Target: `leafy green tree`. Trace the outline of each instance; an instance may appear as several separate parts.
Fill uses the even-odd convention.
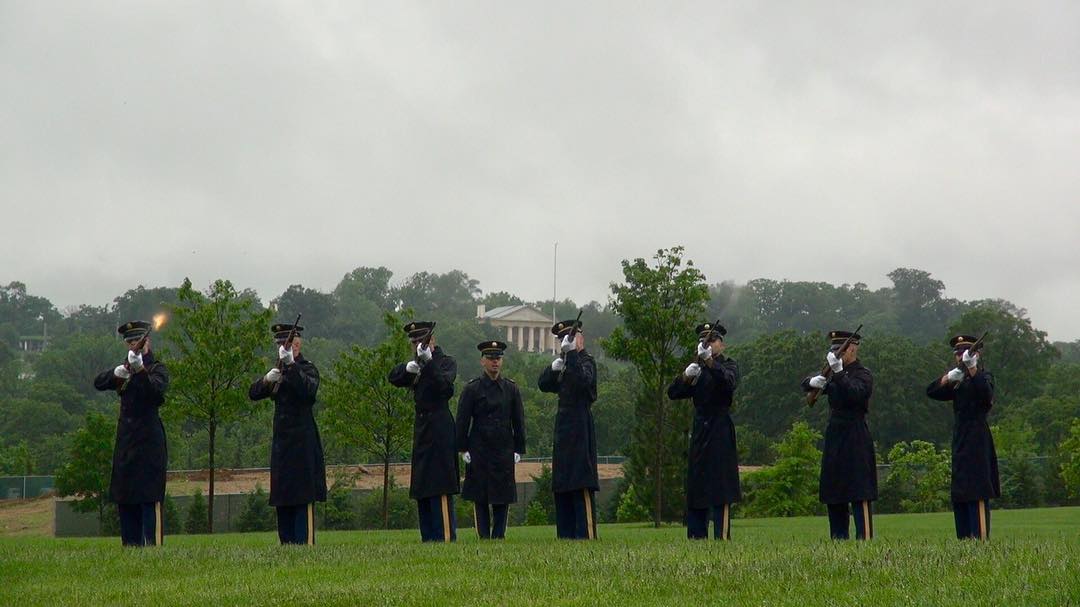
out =
[[[1037,453],[1035,433],[1031,426],[1025,422],[1007,421],[991,427],[996,451],[999,458],[999,467],[1002,496],[999,501],[1000,506],[1007,508],[1021,508],[1040,506],[1043,501],[1044,483],[1038,468],[1033,461]]]
[[[898,508],[905,512],[934,512],[948,509],[950,504],[951,466],[950,451],[943,449],[939,450],[930,442],[915,440],[909,443],[903,442],[898,443],[889,451],[888,458],[890,466],[884,493],[888,492],[896,495]]]
[[[1047,377],[1050,367],[1060,354],[1046,340],[1046,333],[1034,328],[1025,311],[1003,301],[984,301],[975,303],[973,308],[964,313],[949,329],[949,335],[968,334],[981,335],[983,331],[989,331],[986,347],[982,357],[985,365],[993,373],[995,381],[995,402],[1007,408],[1015,404],[1038,396]]]
[[[1080,500],[1080,419],[1075,419],[1071,425],[1069,435],[1061,444],[1059,450],[1061,460],[1060,469],[1060,474],[1065,484],[1069,497]]]
[[[534,499],[529,502],[526,510],[525,521],[525,526],[539,526],[548,525],[551,517],[546,511],[543,505],[540,501]]]
[[[268,497],[261,485],[257,483],[254,490],[246,496],[244,509],[239,516],[238,527],[241,532],[257,532],[274,530],[276,523],[274,510],[269,506]]]
[[[392,290],[391,297],[397,304],[396,309],[409,308],[415,311],[417,318],[453,318],[465,320],[475,318],[476,304],[481,292],[477,281],[458,269],[442,274],[419,272],[412,275],[399,286]]]
[[[868,419],[874,438],[886,453],[894,444],[919,439],[946,445],[950,440],[953,416],[951,404],[932,400],[926,397],[926,386],[944,373],[955,363],[952,353],[944,343],[932,343],[921,346],[904,336],[879,336],[875,334],[863,339],[859,352],[860,359],[874,374],[873,394]]]
[[[306,288],[298,284],[289,286],[281,295],[271,301],[271,308],[278,310],[283,317],[303,313],[303,323],[307,328],[305,332],[305,342],[316,337],[329,337],[334,335],[333,331],[335,318],[335,301],[332,294],[321,292],[315,289]]]
[[[386,381],[387,370],[402,361],[409,359],[412,349],[406,336],[401,330],[391,330],[383,343],[373,349],[356,346],[341,355],[333,364],[331,373],[324,383],[322,420],[328,432],[342,443],[353,446],[383,462],[383,521],[386,528],[389,524],[390,463],[410,449],[413,417],[413,405],[410,392],[397,389]],[[384,325],[396,329],[402,325],[401,318],[388,312],[384,317]]]
[[[51,383],[65,386],[70,390],[74,390],[86,400],[105,399],[115,402],[115,394],[106,396],[94,389],[93,378],[103,370],[114,367],[125,359],[126,351],[123,343],[116,334],[115,329],[108,334],[74,335],[52,341],[49,349],[41,353],[34,363],[35,383]]]
[[[667,386],[683,369],[689,360],[697,339],[693,327],[704,315],[708,292],[702,273],[695,268],[692,261],[683,262],[683,247],[659,250],[650,261],[641,258],[622,262],[624,282],[611,284],[613,311],[623,318],[623,326],[616,328],[603,344],[604,350],[613,358],[629,361],[637,370],[641,389],[636,400],[636,422],[627,470],[629,481],[652,501],[654,525],[659,526],[664,518],[681,519],[690,407],[672,405],[666,394]]]
[[[644,505],[648,500],[641,497],[633,484],[629,483],[626,488],[619,497],[618,504],[615,515],[615,521],[619,523],[645,522],[651,519],[652,515],[648,508]]]
[[[171,308],[173,331],[168,334],[168,361],[172,379],[169,391],[169,414],[185,418],[194,426],[206,431],[208,439],[209,499],[207,513],[207,529],[212,532],[215,489],[215,454],[218,431],[222,426],[252,411],[257,406],[248,399],[247,391],[252,380],[265,371],[266,363],[256,354],[267,344],[270,319],[270,311],[259,309],[257,300],[236,290],[228,280],[216,280],[204,294],[193,288],[190,280],[185,279],[178,293],[179,304]]]
[[[115,422],[103,415],[91,413],[86,416],[85,425],[73,433],[71,444],[71,448],[68,460],[58,472],[55,479],[57,496],[76,496],[71,506],[78,512],[98,512],[99,528],[104,527],[105,507],[108,498],[112,467],[113,440],[116,430]]]
[[[822,438],[821,434],[802,421],[795,423],[783,439],[775,447],[778,457],[774,465],[746,475],[744,479],[744,500],[739,506],[748,517],[802,516],[818,513],[822,508],[818,498],[818,483],[821,453],[816,445]]]
[[[201,488],[197,488],[195,493],[191,498],[186,517],[184,527],[185,533],[192,534],[199,534],[212,533],[212,527],[210,523],[209,514],[207,507],[207,503],[203,496]]]
[[[738,462],[745,465],[768,465],[775,461],[776,455],[772,445],[763,433],[751,427],[737,425],[736,430],[738,454]]]
[[[535,493],[530,503],[538,503],[547,516],[546,524],[553,524],[555,521],[555,511],[552,470],[547,464],[542,466],[540,474],[531,476],[533,477]]]
[[[813,333],[802,334],[790,329],[761,335],[754,340],[730,347],[726,353],[739,364],[740,379],[734,398],[732,414],[737,424],[752,426],[776,441],[798,420],[810,421],[816,424],[823,423],[827,407],[807,408],[799,384],[800,380],[821,366],[825,340],[821,335]]]
[[[363,529],[380,529],[388,527],[392,529],[411,529],[417,527],[416,512],[414,503],[409,497],[408,488],[398,488],[391,478],[391,486],[389,494],[388,510],[389,514],[388,518],[384,517],[384,503],[380,492],[371,491],[367,492],[360,498],[359,507],[359,526]],[[458,505],[465,500],[457,500]]]
[[[1076,363],[1059,362],[1050,366],[1042,383],[1041,392],[1038,396],[1029,400],[999,403],[1001,423],[1012,422],[1028,425],[1035,431],[1036,454],[1051,454],[1068,434],[1072,420],[1080,418],[1080,364]]]

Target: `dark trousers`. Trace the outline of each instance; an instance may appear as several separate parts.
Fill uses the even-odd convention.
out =
[[[958,539],[988,539],[990,535],[990,505],[988,500],[979,500],[966,502],[953,502],[954,520]]]
[[[448,542],[456,540],[456,518],[454,510],[454,501],[452,495],[442,495],[424,498],[417,500],[421,538],[425,542]]]
[[[480,539],[505,539],[509,504],[492,504],[477,502],[474,505],[474,524]]]
[[[311,545],[315,543],[314,503],[308,504],[276,507],[279,540],[282,545],[290,544]]]
[[[867,540],[873,538],[872,508],[870,501],[856,501],[849,504],[845,503],[827,505],[831,539],[849,539],[849,514],[854,517],[857,540]]]
[[[688,507],[686,518],[688,539],[708,539],[708,532],[709,514],[711,509],[714,531],[714,539],[730,540],[730,504],[710,508],[694,509]]]
[[[163,541],[163,525],[162,508],[161,501],[137,504],[118,504],[122,545],[127,546],[148,546],[161,545]]]
[[[557,538],[562,539],[595,539],[597,535],[595,514],[595,501],[594,492],[589,489],[580,489],[567,492],[554,492],[554,498]]]

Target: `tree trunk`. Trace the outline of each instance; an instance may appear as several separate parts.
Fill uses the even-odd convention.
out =
[[[663,502],[663,466],[664,418],[665,408],[662,396],[658,401],[657,429],[656,444],[657,449],[656,456],[654,474],[654,527],[659,528],[661,524],[661,517]]]
[[[382,510],[384,529],[389,529],[388,509],[389,477],[389,464],[390,457],[388,454],[384,456],[383,477],[383,487]]]
[[[215,481],[215,452],[216,420],[211,420],[209,424],[209,480],[208,503],[208,533],[213,533],[214,513]]]

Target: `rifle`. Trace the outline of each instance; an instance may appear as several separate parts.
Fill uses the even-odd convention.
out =
[[[836,356],[841,358],[853,339],[859,332],[863,326],[861,323],[856,330],[842,343],[837,351]],[[808,392],[806,398],[807,406],[813,406],[821,393],[821,390],[815,388]],[[826,363],[820,374],[827,378],[831,377],[832,373],[831,367]]]
[[[136,342],[134,351],[139,354],[145,347],[152,330],[153,326],[152,324],[151,327],[148,327],[146,333]],[[118,390],[118,394],[123,394],[127,388],[131,378],[130,374],[129,377],[123,380]],[[125,361],[124,364],[125,368],[130,372],[130,364]]]
[[[969,347],[967,351],[974,355],[978,353],[983,347],[985,339],[990,332],[986,331]],[[967,368],[961,360],[955,368],[963,372],[966,378],[968,375]]]
[[[299,312],[285,341],[284,346],[286,350],[291,350],[292,344],[296,336],[296,328],[300,321],[302,315]],[[282,381],[279,381],[275,383],[271,390],[272,394],[277,394],[280,388]],[[279,371],[283,369],[283,364],[280,357],[276,362],[275,366]]]
[[[719,321],[712,324],[713,329],[709,330],[704,336],[700,338],[699,343],[703,345],[707,344],[709,339],[716,330],[715,327],[720,324]],[[701,366],[705,367],[712,368],[713,364],[713,358],[706,359],[696,355],[696,360]],[[690,385],[695,386],[700,378],[700,374],[691,380]]]
[[[571,328],[569,335],[572,342],[575,339],[578,332],[579,332],[581,323],[580,322],[583,310],[579,309],[579,312]],[[559,371],[558,380],[561,381],[565,368]],[[560,356],[565,362],[566,352],[561,352]]]
[[[437,323],[434,320],[428,334],[417,344],[423,346],[425,350],[428,348],[432,338]],[[414,359],[421,368],[424,364],[420,359],[418,354],[416,354],[414,349]],[[418,372],[413,380],[413,385],[415,386],[419,379],[420,374]]]

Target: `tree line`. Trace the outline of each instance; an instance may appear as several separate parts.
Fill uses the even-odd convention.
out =
[[[774,462],[777,446],[799,422],[822,429],[827,410],[802,406],[797,382],[821,363],[825,330],[865,324],[862,357],[876,375],[869,422],[882,455],[898,444],[921,440],[941,448],[948,444],[952,411],[925,398],[924,387],[945,369],[951,356],[945,340],[953,333],[991,331],[986,363],[997,379],[999,395],[990,423],[1029,437],[1031,453],[1058,458],[1080,408],[1080,342],[1051,344],[1018,307],[1001,299],[960,301],[944,297],[944,284],[922,270],[899,268],[887,275],[893,285],[871,291],[867,286],[756,279],[740,285],[730,281],[708,282],[676,246],[647,259],[625,260],[608,302],[527,301],[504,291],[486,292],[464,272],[417,273],[395,284],[390,269],[363,267],[348,272],[329,293],[295,284],[265,303],[255,292],[221,279],[201,289],[187,281],[176,287],[135,287],[103,306],[83,305],[61,310],[17,281],[0,288],[0,375],[7,389],[0,403],[0,472],[7,474],[52,474],[67,464],[78,433],[115,419],[115,395],[96,393],[90,379],[122,357],[123,345],[114,332],[119,322],[170,309],[171,319],[152,340],[174,376],[164,410],[172,469],[266,466],[273,410],[246,402],[246,386],[269,367],[273,353],[268,324],[304,312],[305,352],[325,374],[316,416],[324,434],[328,464],[407,459],[412,408],[401,393],[380,390],[388,363],[409,357],[400,327],[409,317],[439,320],[439,344],[459,361],[459,383],[481,373],[474,344],[501,334],[476,318],[476,306],[528,304],[566,319],[582,309],[591,352],[599,359],[599,396],[595,409],[600,453],[629,455],[627,482],[657,520],[681,517],[685,446],[691,408],[667,401],[662,389],[692,357],[694,323],[718,318],[728,327],[729,355],[738,361],[742,376],[733,409],[744,463]],[[536,390],[535,379],[550,360],[549,355],[511,352],[504,372],[523,389],[531,454],[550,455],[555,399]],[[47,347],[41,352],[21,352],[20,343],[48,331]]]

